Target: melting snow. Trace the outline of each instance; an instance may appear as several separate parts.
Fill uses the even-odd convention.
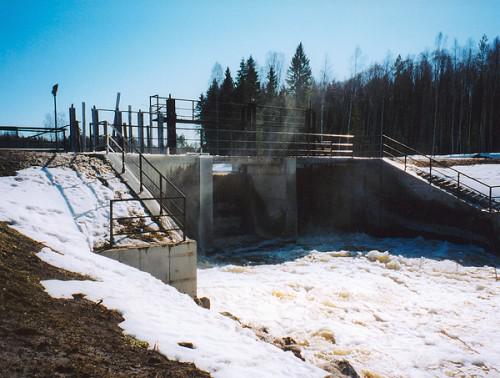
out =
[[[314,366],[298,359],[290,352],[285,352],[272,345],[259,341],[251,330],[241,328],[238,323],[213,311],[206,310],[196,305],[192,299],[146,273],[91,252],[91,247],[97,239],[105,237],[108,226],[107,210],[114,191],[121,185],[117,179],[112,189],[106,187],[98,180],[92,181],[78,175],[69,168],[32,168],[20,171],[16,177],[0,177],[0,220],[10,222],[12,226],[24,234],[47,245],[38,255],[43,260],[58,267],[90,276],[94,281],[68,281],[50,280],[41,282],[51,296],[70,299],[73,293],[83,293],[89,300],[100,301],[108,308],[118,310],[126,320],[120,324],[124,332],[147,342],[171,359],[196,363],[197,367],[208,371],[215,377],[324,377],[326,373]],[[196,349],[180,347],[178,342],[192,342]],[[121,208],[124,213],[129,209]]]

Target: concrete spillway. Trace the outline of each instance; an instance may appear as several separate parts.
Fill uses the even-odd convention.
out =
[[[387,236],[412,236],[419,235],[483,245],[497,251],[500,240],[500,218],[497,214],[484,212],[472,206],[381,159],[304,157],[271,158],[261,157],[233,157],[186,155],[148,155],[148,160],[186,193],[187,235],[198,242],[198,250],[202,253],[238,240],[272,238],[294,239],[296,235],[319,230],[329,232],[337,229],[364,232]],[[132,171],[136,165],[137,155],[128,154],[126,158]]]

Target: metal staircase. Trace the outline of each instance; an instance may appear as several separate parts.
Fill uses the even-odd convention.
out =
[[[172,241],[186,241],[185,227],[186,223],[186,198],[183,192],[179,189],[166,177],[134,146],[128,142],[121,132],[111,125],[115,136],[106,134],[106,153],[116,156],[115,169],[120,171],[123,179],[136,192],[137,198],[129,200],[139,201],[145,210],[149,211],[150,215],[146,216],[159,225],[158,233],[162,233]],[[110,243],[113,247],[113,236],[117,234],[113,232],[114,221],[146,217],[125,217],[119,218],[113,217],[113,202],[124,201],[119,199],[110,201]],[[134,189],[125,174],[137,181]],[[172,238],[173,233],[181,234],[176,238]],[[126,154],[130,154],[133,159],[126,159]],[[133,233],[138,233],[134,229]]]
[[[382,138],[381,153],[383,157],[391,160],[400,163],[405,171],[412,171],[431,185],[439,188],[444,191],[481,210],[493,213],[500,212],[500,190],[496,190],[500,185],[490,185],[447,165],[400,142],[383,134]]]

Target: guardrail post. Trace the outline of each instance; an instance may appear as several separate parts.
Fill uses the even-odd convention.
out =
[[[490,185],[489,190],[489,212],[492,212],[492,188]]]
[[[122,165],[122,172],[120,173],[124,174],[125,172],[125,148],[126,140],[125,142],[126,136],[127,135],[123,136],[122,137],[120,141],[121,143]],[[126,130],[126,125],[124,124],[123,130]]]
[[[92,144],[92,150],[95,151],[98,145],[99,131],[99,120],[98,111],[94,105],[91,111],[92,121],[92,126],[93,132],[91,144]]]
[[[63,133],[63,146],[64,152],[67,152],[67,147],[66,132],[66,128],[63,127],[62,129]]]
[[[406,172],[407,168],[407,156],[405,153],[404,160],[404,169]]]
[[[110,247],[112,247],[114,242],[113,229],[113,200],[110,200]]]
[[[139,140],[140,152],[143,153],[144,153],[144,118],[143,114],[141,110],[138,111],[137,116],[138,132]]]
[[[457,179],[457,190],[460,190],[460,172],[458,172]]]
[[[429,182],[432,182],[432,158],[429,158]]]
[[[167,145],[170,154],[176,154],[177,150],[177,146],[176,123],[176,106],[175,101],[170,94],[166,101],[167,113]]]
[[[163,207],[162,200],[163,194],[162,196],[163,190],[163,181],[161,176],[159,177],[160,185],[160,195],[159,199],[160,199],[159,203],[160,207],[160,215],[163,215]]]
[[[128,105],[128,125],[129,129],[128,136],[129,144],[132,145],[133,143],[133,136],[132,117],[132,106],[130,105]]]
[[[183,222],[182,226],[183,240],[184,242],[186,239],[186,198],[187,197],[183,196]]]
[[[162,113],[158,112],[157,115],[157,123],[158,143],[159,151],[162,155],[164,152],[164,135],[163,124],[164,122]]]
[[[120,141],[121,143],[122,151],[125,151],[126,147],[128,147],[128,144],[126,143],[128,139],[127,126],[128,125],[124,122],[122,126],[122,130],[123,132],[122,137]]]
[[[139,154],[139,160],[140,178],[140,193],[142,193],[143,189],[143,175],[142,162],[142,158],[143,158],[142,154]]]

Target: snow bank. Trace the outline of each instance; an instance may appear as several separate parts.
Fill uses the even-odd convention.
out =
[[[93,253],[90,247],[99,239],[105,237],[108,226],[108,202],[114,191],[122,184],[116,181],[109,189],[98,180],[91,180],[78,176],[75,171],[67,168],[30,168],[19,172],[17,177],[0,177],[0,220],[10,222],[12,226],[24,234],[43,243],[46,247],[37,255],[43,260],[54,266],[90,276],[94,281],[67,281],[49,280],[42,283],[51,296],[70,299],[73,293],[83,293],[89,300],[100,301],[108,308],[118,310],[126,320],[120,324],[125,333],[146,341],[171,359],[195,363],[197,367],[208,371],[215,377],[324,377],[325,372],[294,357],[291,352],[285,352],[271,345],[257,340],[255,334],[250,330],[241,328],[236,322],[217,313],[197,306],[190,297],[182,294],[148,274]],[[178,342],[190,342],[194,344],[194,350],[179,346]],[[118,212],[128,212],[128,208],[121,208]],[[123,196],[128,194],[123,186]]]
[[[495,281],[494,269],[490,266],[479,267],[465,266],[451,260],[435,258],[452,249],[446,242],[401,239],[394,243],[396,250],[409,243],[415,243],[413,250],[404,257],[387,252],[367,249],[368,253],[346,252],[347,248],[327,249],[322,245],[323,252],[312,250],[302,258],[274,265],[245,266],[225,265],[200,270],[198,275],[199,293],[211,298],[212,306],[219,311],[229,311],[244,322],[257,328],[266,327],[274,337],[291,337],[303,346],[303,354],[306,360],[318,366],[326,366],[330,361],[346,357],[359,372],[379,374],[390,377],[500,376],[500,281]],[[467,258],[467,246],[453,245],[453,254]],[[378,241],[367,237],[357,240],[357,245],[372,245]],[[290,255],[297,255],[297,246],[290,246]],[[237,261],[241,261],[243,256],[232,256]],[[477,252],[471,247],[471,256]],[[430,257],[415,257],[424,254]],[[282,249],[276,253],[284,254]]]

